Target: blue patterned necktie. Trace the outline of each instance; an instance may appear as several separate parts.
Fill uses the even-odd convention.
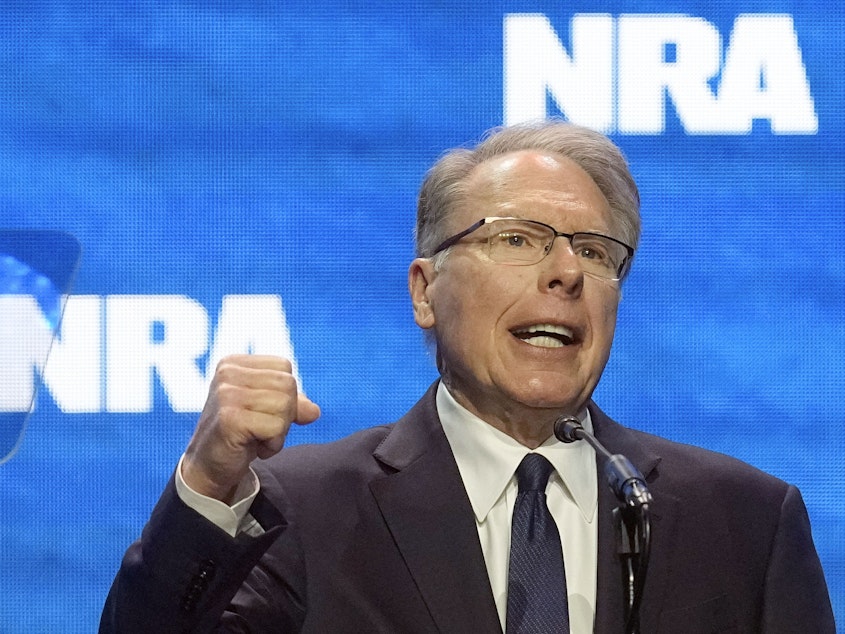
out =
[[[533,453],[525,456],[516,472],[519,488],[513,515],[509,572],[506,634],[548,634],[569,632],[569,614],[563,556],[559,532],[547,506],[545,489],[553,467],[545,457]]]

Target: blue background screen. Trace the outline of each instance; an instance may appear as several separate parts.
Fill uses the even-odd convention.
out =
[[[140,530],[193,431],[214,362],[229,351],[291,355],[305,391],[323,408],[321,421],[293,431],[289,443],[323,442],[401,415],[436,377],[434,363],[412,318],[406,287],[417,190],[425,171],[445,149],[477,140],[488,128],[526,118],[560,115],[608,133],[626,153],[642,194],[643,238],[623,294],[613,355],[594,398],[610,415],[629,426],[734,455],[799,486],[805,497],[840,627],[845,626],[845,508],[839,488],[845,476],[845,89],[845,11],[841,2],[758,0],[628,2],[475,1],[438,2],[205,0],[110,2],[30,0],[0,6],[0,228],[59,229],[79,239],[82,261],[23,441],[0,469],[0,632],[92,632],[121,555]],[[0,367],[33,373],[36,362],[0,346]],[[27,400],[4,393],[3,404]]]

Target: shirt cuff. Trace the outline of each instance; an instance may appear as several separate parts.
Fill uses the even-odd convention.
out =
[[[233,497],[234,504],[230,506],[225,503],[210,497],[200,494],[189,487],[182,477],[181,469],[184,458],[183,454],[176,469],[175,482],[177,494],[184,503],[234,538],[240,532],[245,532],[254,536],[264,532],[248,511],[260,489],[258,477],[251,468],[239,484]]]

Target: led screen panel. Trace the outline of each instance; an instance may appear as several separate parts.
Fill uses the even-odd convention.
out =
[[[836,2],[642,2],[627,13],[611,2],[346,3],[329,2],[8,2],[0,10],[0,96],[1,227],[66,231],[82,244],[82,261],[26,432],[14,456],[0,466],[0,631],[92,631],[124,549],[135,539],[191,434],[215,360],[230,352],[267,352],[292,357],[303,387],[323,408],[320,422],[294,430],[290,443],[324,442],[400,416],[437,376],[432,359],[413,321],[406,290],[417,188],[427,168],[446,148],[473,141],[494,126],[553,114],[607,132],[625,151],[642,194],[643,236],[623,297],[612,358],[594,398],[610,415],[630,426],[734,455],[801,487],[840,623],[845,621],[845,513],[837,488],[845,469],[845,321],[845,166],[843,128],[844,9]],[[4,372],[30,376],[38,362],[5,346],[0,351]]]

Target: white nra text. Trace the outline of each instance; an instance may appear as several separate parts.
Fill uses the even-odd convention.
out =
[[[147,412],[153,410],[154,380],[158,380],[171,409],[178,412],[197,412],[202,409],[211,377],[219,360],[228,354],[243,353],[275,354],[291,359],[296,369],[290,335],[280,297],[276,295],[224,295],[213,333],[209,316],[203,305],[194,299],[181,295],[146,295],[72,296],[67,299],[59,335],[52,343],[52,331],[35,299],[27,295],[2,295],[0,299],[0,412],[29,411],[37,374],[43,370],[43,384],[40,398],[49,395],[61,411],[69,413],[115,412],[124,413]]]
[[[577,14],[571,18],[567,51],[548,17],[542,14],[509,14],[504,17],[504,109],[506,125],[546,117],[551,102],[568,120],[607,133],[659,135],[666,129],[667,101],[673,107],[682,128],[688,135],[749,134],[755,120],[767,121],[773,134],[815,134],[819,130],[815,106],[792,17],[787,14],[741,14],[736,17],[730,34],[724,38],[715,25],[700,17],[670,14],[632,14],[615,17],[605,14]]]

